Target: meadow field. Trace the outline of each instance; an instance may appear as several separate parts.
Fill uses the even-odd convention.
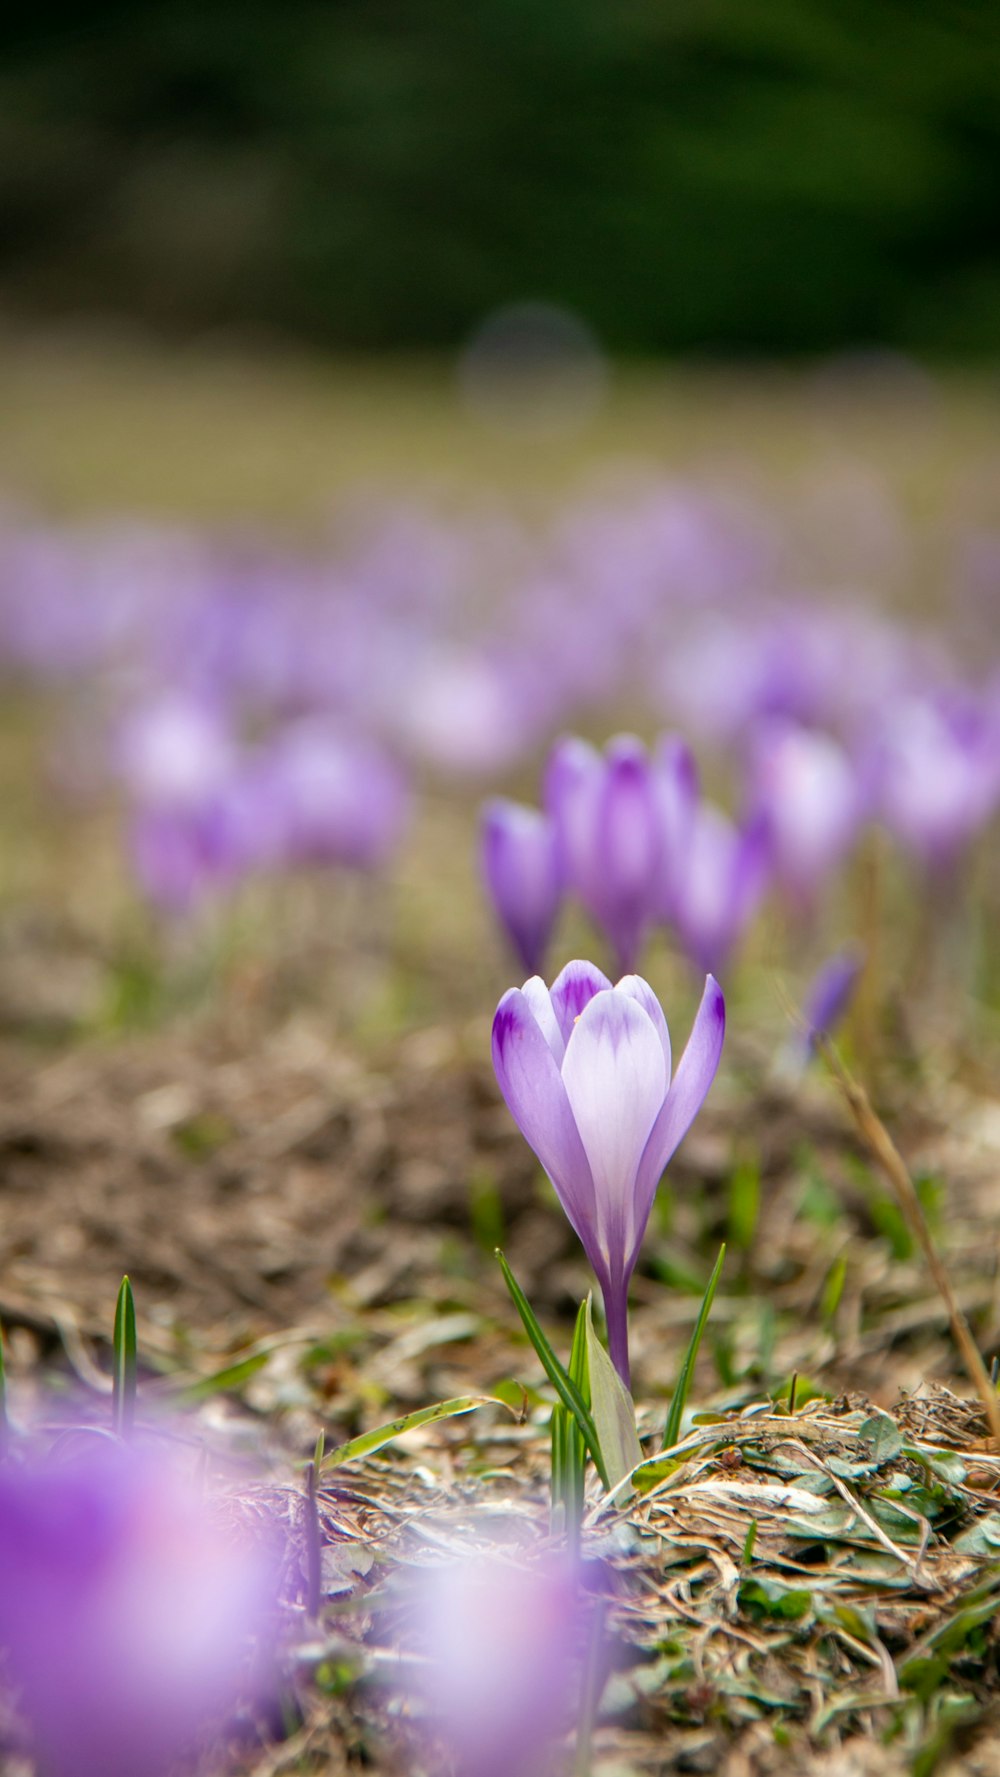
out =
[[[249,342],[154,351],[141,336],[20,330],[0,337],[0,1305],[6,1372],[4,1485],[57,1445],[67,1475],[105,1431],[161,1463],[175,1446],[230,1522],[279,1548],[268,1683],[241,1677],[194,1721],[202,1777],[374,1771],[525,1777],[537,1771],[865,1777],[999,1771],[1000,1456],[994,1354],[1000,1353],[1000,955],[996,812],[1000,802],[1000,384],[883,357],[771,370],[614,366],[593,408],[518,424],[471,401],[437,361],[335,361]],[[663,1006],[677,1063],[711,974],[725,998],[726,1034],[655,1197],[628,1293],[631,1376],[573,1336],[605,1229],[594,1123],[647,1142],[617,1036],[577,1101],[597,1235],[572,1195],[490,1037],[498,1001],[536,971],[550,984],[573,958],[598,966],[557,1044],[555,1077],[601,1002],[643,1043]],[[45,1736],[46,1690],[27,1654],[0,1712],[3,1771],[108,1777],[117,1716],[94,1709],[94,1753]],[[419,1583],[455,1561],[481,1574],[457,1652],[426,1624]],[[495,1256],[498,1247],[595,1421],[600,1462],[532,1344]],[[574,1550],[572,1629],[529,1635],[553,1551]],[[522,858],[508,800],[545,810],[555,863]],[[474,1653],[513,1573],[515,1633],[535,1662],[531,1686],[497,1625]],[[45,1633],[72,1660],[76,1620],[67,1578]],[[114,1312],[127,1273],[137,1312],[134,1361]],[[87,1693],[127,1694],[114,1661]]]

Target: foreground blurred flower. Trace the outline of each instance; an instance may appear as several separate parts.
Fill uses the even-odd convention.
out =
[[[607,935],[623,973],[635,966],[643,939],[660,911],[664,838],[658,781],[645,747],[632,735],[615,736],[602,754],[574,736],[561,740],[552,751],[546,772],[545,801],[556,830],[561,872],[567,885],[575,890],[586,911]]]
[[[586,1640],[585,1604],[574,1569],[565,1560],[545,1559],[528,1567],[514,1552],[476,1551],[419,1575],[415,1649],[423,1658],[421,1689],[430,1720],[454,1760],[457,1777],[527,1777],[549,1769],[553,1741],[571,1725],[579,1684],[581,1642]]]
[[[258,1542],[251,1544],[210,1511],[202,1495],[161,1456],[155,1462],[96,1436],[75,1443],[72,1459],[9,1461],[0,1468],[0,1639],[45,1771],[60,1777],[157,1777],[248,1693],[248,1666],[255,1647],[272,1633],[277,1586],[276,1563]]]
[[[543,1165],[586,1252],[603,1292],[612,1360],[627,1387],[629,1381],[627,1292],[660,1177],[703,1103],[716,1072],[724,1040],[725,1005],[718,983],[709,975],[690,1038],[672,1081],[670,1037],[661,1007],[648,984],[638,976],[626,976],[615,986],[588,961],[568,963],[549,990],[538,976],[504,994],[493,1021],[493,1061],[501,1091],[521,1131]]]
[[[560,888],[554,829],[548,817],[539,811],[499,797],[485,804],[481,820],[481,866],[484,883],[496,912],[523,967],[533,974],[544,966],[545,951],[559,910]]]

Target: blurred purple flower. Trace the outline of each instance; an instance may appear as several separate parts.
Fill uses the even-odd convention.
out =
[[[347,735],[321,718],[306,718],[285,728],[262,750],[257,762],[256,788],[269,835],[270,861],[279,866],[306,864],[342,864],[361,869],[375,869],[386,863],[400,842],[408,813],[408,795],[401,773],[387,756],[366,740]]]
[[[801,1015],[795,1022],[795,1027],[775,1059],[775,1077],[792,1085],[798,1084],[817,1052],[820,1039],[831,1035],[849,1008],[865,964],[865,955],[858,946],[847,945],[824,961],[807,986],[802,1005]]]
[[[498,1083],[515,1121],[547,1173],[595,1272],[603,1293],[612,1359],[627,1386],[629,1379],[627,1308],[628,1288],[661,1174],[701,1107],[717,1070],[725,1032],[725,1005],[718,983],[709,975],[690,1038],[672,1081],[670,1037],[660,1004],[645,980],[631,974],[614,985],[589,962],[568,963],[549,990],[538,976],[503,995],[494,1018],[492,1048]]]
[[[701,803],[695,814],[684,868],[677,885],[674,921],[683,949],[699,969],[721,970],[756,912],[768,881],[769,844],[766,826],[759,819],[739,828],[712,804]]]
[[[509,766],[522,755],[534,736],[528,710],[521,707],[519,689],[506,663],[480,645],[448,646],[443,640],[408,651],[399,661],[390,724],[402,744],[437,769],[464,777],[488,776]]]
[[[610,741],[602,754],[579,738],[567,737],[555,744],[545,774],[545,803],[556,830],[560,870],[564,883],[575,891],[587,912],[608,937],[622,973],[634,969],[644,937],[659,912],[664,838],[656,775],[643,744],[632,735],[619,735]]]
[[[803,906],[810,904],[847,852],[856,835],[862,811],[862,799],[856,773],[846,752],[831,737],[787,721],[769,721],[756,733],[753,749],[752,778],[752,805],[766,827],[775,875],[796,902]]]
[[[71,1461],[31,1457],[0,1466],[0,1639],[42,1762],[52,1777],[152,1777],[166,1771],[200,1733],[231,1711],[250,1691],[248,1670],[255,1643],[271,1641],[277,1593],[277,1563],[260,1542],[250,1543],[210,1510],[202,1495],[159,1454],[155,1463],[127,1448],[94,1439],[76,1443]]]
[[[454,1760],[457,1777],[530,1777],[549,1769],[553,1742],[568,1729],[578,1711],[579,1675],[586,1641],[587,1609],[574,1568],[565,1558],[546,1557],[528,1566],[518,1552],[474,1550],[417,1576],[418,1601],[413,1650],[422,1655],[421,1688],[430,1720]]]
[[[946,869],[991,816],[1000,798],[1000,735],[995,722],[971,700],[912,697],[886,711],[871,752],[870,765],[876,804],[890,830],[927,865]]]
[[[134,709],[124,722],[117,738],[116,761],[118,772],[133,798],[142,805],[174,809],[200,808],[229,780],[236,762],[235,742],[218,706],[179,694],[163,694]]]
[[[152,802],[138,807],[132,813],[129,830],[129,846],[133,869],[149,902],[166,913],[185,917],[213,897],[232,892],[251,871],[262,866],[273,855],[276,818],[272,802],[252,769],[244,765],[232,778],[189,805]]]
[[[830,1035],[846,1013],[861,975],[865,961],[864,953],[855,946],[848,946],[833,954],[820,968],[809,985],[803,1005],[804,1034],[809,1050],[814,1049],[819,1038]]]
[[[657,913],[661,919],[672,920],[678,908],[682,884],[698,806],[699,788],[697,768],[690,748],[675,735],[663,735],[657,743],[654,753],[654,778],[661,833],[662,852]]]
[[[546,815],[534,809],[499,797],[486,803],[481,814],[481,870],[487,893],[521,963],[529,973],[540,973],[544,965],[545,953],[560,906],[561,895],[554,828]]]

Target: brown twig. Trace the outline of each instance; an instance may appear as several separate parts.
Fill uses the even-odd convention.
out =
[[[1000,1453],[1000,1400],[955,1294],[950,1278],[934,1243],[920,1201],[906,1165],[883,1122],[874,1110],[865,1090],[850,1074],[828,1038],[820,1037],[817,1044],[850,1110],[862,1138],[889,1181],[896,1195],[898,1203],[922,1249],[932,1277],[946,1308],[953,1336],[964,1361],[969,1376],[982,1402],[995,1448]]]

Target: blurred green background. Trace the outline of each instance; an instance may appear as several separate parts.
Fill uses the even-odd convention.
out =
[[[104,4],[10,10],[0,30],[0,305],[7,313],[134,316],[176,337],[228,329],[285,334],[340,349],[449,349],[497,305],[528,298],[569,306],[612,352],[768,355],[877,347],[950,355],[995,353],[1000,342],[1000,5],[988,0],[516,0],[181,0],[104,0]]]

